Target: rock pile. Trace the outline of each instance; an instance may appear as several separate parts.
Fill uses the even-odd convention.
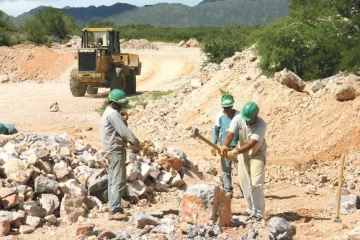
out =
[[[178,45],[179,47],[183,47],[187,48],[192,47],[199,47],[200,45],[200,44],[196,39],[193,38],[189,39],[189,40],[185,42],[186,41],[181,41]]]
[[[120,39],[121,49],[153,49],[157,50],[159,49],[157,45],[145,39],[132,39],[128,41],[124,40],[126,39]]]
[[[101,212],[107,211],[103,204],[107,202],[107,185],[108,177],[106,160],[102,157],[102,153],[80,139],[75,141],[66,135],[50,136],[44,136],[30,133],[17,135],[13,138],[1,141],[0,146],[0,213],[1,223],[5,226],[3,234],[8,234],[8,223],[19,232],[28,233],[45,223],[53,225],[61,219],[62,221],[75,222],[81,217],[87,217],[90,211]],[[142,148],[149,155],[144,155],[143,152],[135,154],[128,150],[127,163],[127,181],[124,199],[121,203],[125,206],[130,204],[146,204],[152,201],[157,192],[166,192],[173,187],[181,187],[185,184],[182,178],[183,161],[187,165],[185,154],[177,149],[164,149],[159,152],[151,151],[153,145],[151,142]],[[183,159],[178,158],[179,152],[182,153]]]

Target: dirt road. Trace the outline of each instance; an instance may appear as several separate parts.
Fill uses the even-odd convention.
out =
[[[1,96],[0,101],[0,114],[2,122],[15,124],[18,129],[23,132],[56,133],[68,132],[70,134],[75,134],[91,127],[97,132],[100,115],[96,110],[101,107],[107,96],[109,89],[100,89],[98,95],[87,95],[81,98],[75,98],[70,94],[68,78],[75,62],[72,63],[63,73],[57,80],[48,82],[46,81],[40,84],[28,81],[23,83],[3,84],[0,85]],[[137,89],[139,93],[147,91],[164,91],[174,88],[172,84],[174,80],[190,74],[197,68],[200,63],[201,57],[200,49],[196,48],[189,48],[178,51],[178,47],[164,45],[161,51],[157,50],[134,50],[133,53],[138,53],[143,64],[142,74],[138,76]],[[59,104],[60,112],[50,112],[50,105],[56,102]],[[99,139],[94,140],[96,143]],[[72,55],[71,51],[68,55]]]

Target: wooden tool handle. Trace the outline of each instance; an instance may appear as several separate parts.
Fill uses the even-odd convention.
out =
[[[345,154],[342,154],[341,157],[340,162],[339,175],[338,182],[337,197],[336,214],[336,218],[339,218],[340,206],[341,198],[341,194],[343,182],[343,173],[345,158]]]

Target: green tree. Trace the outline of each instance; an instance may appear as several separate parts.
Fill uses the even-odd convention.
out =
[[[354,6],[358,1],[353,1],[349,4],[336,0],[320,0],[316,1],[306,0],[291,0],[290,14],[287,17],[279,19],[255,33],[252,39],[257,39],[257,50],[261,57],[260,66],[264,73],[271,75],[275,72],[286,68],[293,71],[306,80],[328,77],[335,74],[339,71],[359,71],[360,61],[359,40],[359,29],[351,19],[356,19],[358,12]]]
[[[18,38],[18,30],[10,20],[9,17],[5,17],[2,11],[0,11],[0,46],[10,46],[15,44],[18,43],[19,39]]]
[[[54,8],[48,8],[44,11],[38,11],[35,15],[35,19],[36,19],[42,23],[45,27],[48,35],[63,39],[65,38],[68,32],[67,31],[65,23],[64,18],[63,19],[64,14],[58,10]]]
[[[347,1],[341,0],[333,0],[334,2],[335,7],[340,15],[351,20],[353,24],[359,27],[360,23],[360,1],[358,0],[345,0]]]
[[[250,27],[240,26],[235,26],[231,27],[221,28],[217,35],[213,34],[205,38],[202,47],[203,52],[207,55],[209,62],[220,63],[226,58],[233,56],[236,51],[242,51],[247,44],[247,37],[250,31]]]
[[[47,30],[46,28],[40,20],[36,18],[34,18],[32,19],[26,20],[23,26],[23,29],[27,36],[28,40],[33,42],[37,44],[44,44],[48,42],[47,34]]]
[[[63,20],[65,24],[66,34],[73,35],[79,35],[79,30],[74,17],[69,15],[63,15]]]

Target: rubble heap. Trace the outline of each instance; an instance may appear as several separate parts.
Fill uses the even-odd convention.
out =
[[[132,39],[128,41],[127,41],[124,39],[120,39],[121,49],[153,49],[157,50],[159,49],[157,45],[145,39]]]
[[[102,152],[97,150],[82,140],[72,140],[68,135],[46,136],[31,134],[20,134],[11,139],[0,141],[0,218],[22,233],[29,233],[45,223],[55,226],[59,220],[71,222],[75,222],[81,217],[87,217],[90,211],[102,212],[107,211],[103,204],[108,201],[107,194],[108,176],[107,163],[103,156]],[[170,150],[163,149],[155,153],[153,144],[148,142],[142,146],[148,156],[141,152],[135,154],[127,149],[127,183],[122,204],[148,203],[152,201],[157,192],[166,192],[173,187],[181,187],[185,185],[181,174],[183,165],[188,164],[186,158],[177,158],[178,150],[172,154]],[[2,234],[6,234],[11,230],[9,226]]]

